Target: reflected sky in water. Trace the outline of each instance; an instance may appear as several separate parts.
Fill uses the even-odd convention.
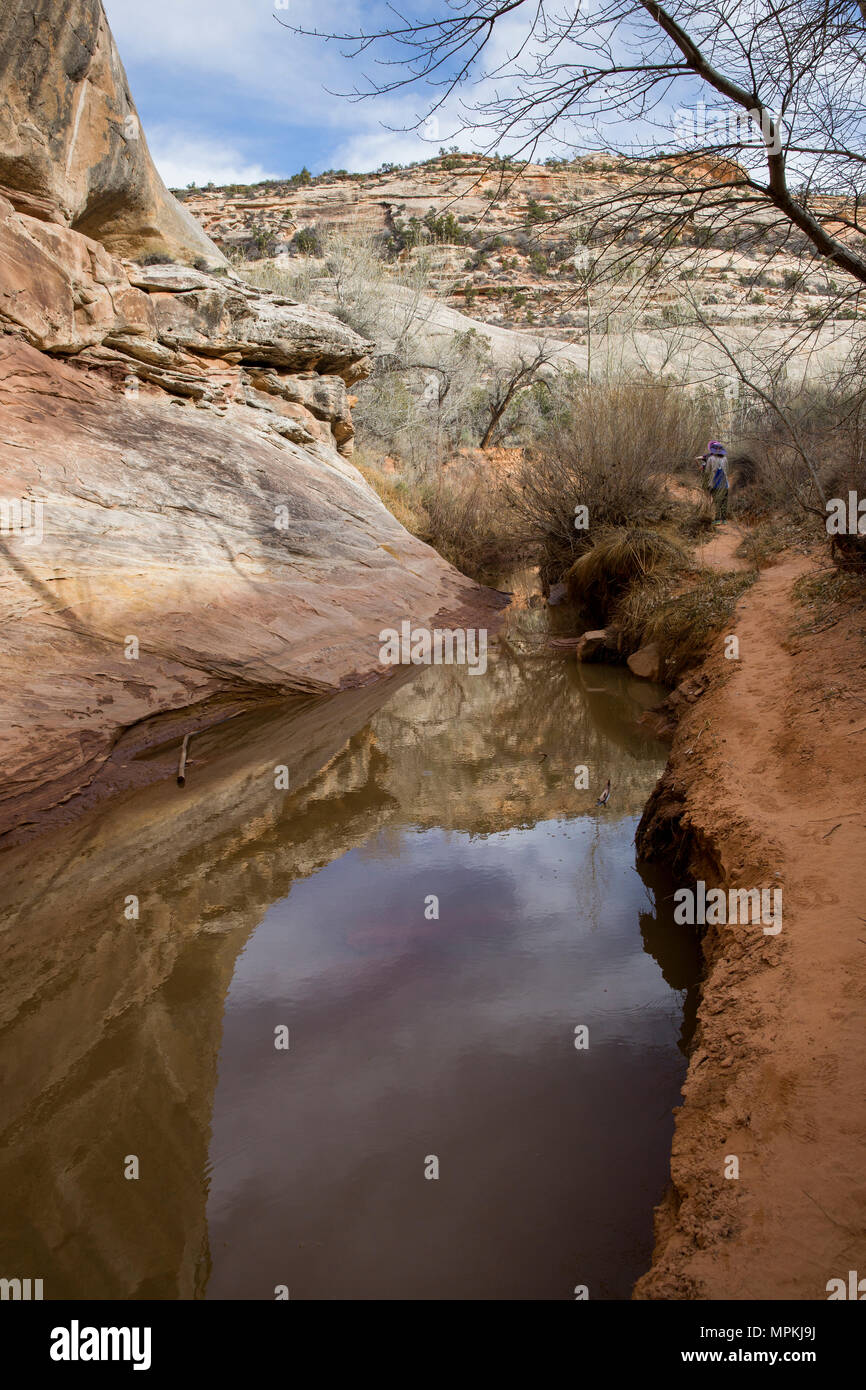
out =
[[[0,856],[0,1275],[44,1279],[45,1298],[271,1298],[280,1283],[296,1298],[567,1299],[584,1283],[593,1298],[626,1297],[651,1256],[652,1210],[667,1184],[672,1117],[684,1073],[683,1008],[697,971],[694,947],[673,924],[663,875],[644,880],[634,867],[633,828],[667,756],[637,721],[659,692],[619,671],[495,649],[484,678],[442,667],[324,700],[307,700],[242,716],[195,737],[186,788],[176,787],[177,745],[147,755],[149,784]],[[614,784],[610,807],[597,811],[594,800],[608,776]],[[123,1179],[125,1155],[139,1156],[140,1179]],[[275,765],[290,768],[290,791],[275,790]],[[290,1051],[274,1050],[277,1026],[290,1028]],[[589,1051],[572,1046],[578,1024],[589,1026]],[[438,1156],[440,1179],[424,1179],[426,1156]],[[576,765],[589,767],[590,788],[574,788]],[[139,896],[139,918],[123,916],[128,894]],[[425,898],[439,897],[439,920],[425,918]]]

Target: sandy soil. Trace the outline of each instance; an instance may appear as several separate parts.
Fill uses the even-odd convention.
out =
[[[678,726],[669,767],[644,816],[639,836],[640,849],[678,858],[680,871],[726,887],[782,887],[784,925],[775,937],[753,924],[706,928],[707,968],[698,1025],[672,1148],[672,1189],[657,1212],[655,1261],[634,1291],[637,1298],[760,1299],[826,1299],[828,1280],[866,1273],[866,1027],[866,896],[860,893],[866,858],[866,702],[863,678],[866,656],[866,616],[842,609],[819,624],[790,592],[798,576],[827,562],[797,556],[768,569],[744,596],[731,630],[739,639],[739,660],[725,659],[720,640]],[[720,569],[729,566],[739,538],[731,524],[715,533],[703,558]],[[739,1159],[739,1178],[724,1177],[729,1155]]]
[[[714,528],[706,542],[697,552],[698,559],[707,567],[725,571],[750,569],[748,560],[737,556],[736,552],[746,533],[744,529],[735,522],[728,522],[724,526]]]

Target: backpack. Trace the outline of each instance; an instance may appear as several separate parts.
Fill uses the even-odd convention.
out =
[[[718,487],[724,482],[727,482],[727,456],[725,452],[713,453],[708,456],[708,465],[713,465],[713,469],[710,486],[712,490]]]

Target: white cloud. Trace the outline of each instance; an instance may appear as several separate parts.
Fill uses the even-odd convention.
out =
[[[355,172],[366,172],[377,169],[382,163],[387,162],[406,164],[429,159],[438,153],[438,143],[427,141],[414,134],[378,129],[357,131],[334,150],[333,167]]]
[[[210,181],[219,185],[228,183],[249,184],[280,176],[258,163],[250,162],[236,150],[227,147],[222,141],[162,128],[158,126],[148,131],[148,143],[152,157],[161,176],[168,187],[182,188],[193,182],[201,186]]]
[[[270,0],[145,0],[104,0],[106,11],[122,60],[146,64],[168,76],[208,79],[224,99],[228,119],[236,111],[263,108],[275,122],[293,116],[303,121],[352,126],[356,119],[349,103],[336,101],[325,88],[351,90],[355,65],[348,64],[337,45],[297,36],[284,26],[289,23],[326,30],[361,22],[346,0],[293,0],[289,11],[275,11]]]
[[[395,17],[383,0],[291,0],[288,10],[276,10],[271,0],[103,0],[122,58],[147,72],[149,79],[189,89],[189,108],[183,119],[186,134],[158,140],[149,121],[146,129],[162,174],[175,186],[191,181],[248,181],[257,158],[275,162],[278,131],[291,128],[296,163],[367,171],[386,161],[404,163],[432,157],[441,145],[488,148],[492,132],[460,130],[464,118],[471,123],[472,115],[461,110],[461,97],[470,105],[512,90],[515,79],[489,76],[449,96],[436,115],[440,134],[427,141],[409,129],[442,91],[416,86],[353,102],[335,94],[370,89],[364,75],[385,81],[398,75],[377,63],[387,52],[376,48],[353,58],[350,45],[296,36],[276,21],[326,32],[368,30]],[[495,70],[520,48],[528,20],[521,11],[500,21],[484,56],[483,67]],[[222,149],[210,131],[220,129],[228,149]],[[547,139],[539,150],[542,157],[556,148]],[[258,157],[249,132],[260,131]],[[504,147],[512,151],[521,141],[513,136]],[[304,131],[309,131],[308,154],[304,149]]]

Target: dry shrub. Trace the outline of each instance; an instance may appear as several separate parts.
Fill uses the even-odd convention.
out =
[[[706,404],[676,385],[665,383],[627,382],[619,383],[582,383],[574,389],[565,418],[558,414],[523,469],[513,489],[514,508],[539,550],[543,582],[550,583],[560,578],[600,532],[610,527],[641,526],[673,517],[682,508],[666,492],[661,478],[705,446],[708,425]],[[575,508],[581,504],[588,508],[588,530],[575,530]]]
[[[489,478],[482,479],[451,470],[422,485],[421,495],[427,520],[425,539],[451,563],[471,577],[486,582],[495,582],[520,559],[520,543],[515,531],[515,519],[505,491]]]
[[[685,505],[677,518],[677,526],[680,532],[687,538],[694,539],[702,536],[712,529],[714,521],[715,511],[714,504],[711,496],[708,491],[702,489],[699,496],[692,502]]]
[[[405,528],[436,549],[448,561],[467,575],[483,582],[492,582],[503,576],[522,558],[520,544],[515,532],[515,520],[507,498],[494,476],[479,477],[472,470],[450,469],[444,474],[427,475],[408,469],[402,473],[386,473],[362,454],[353,461],[388,509]]]
[[[775,513],[812,517],[816,534],[826,518],[822,493],[829,498],[846,496],[850,488],[866,496],[866,395],[860,382],[841,372],[837,378],[777,390],[774,404],[753,412],[740,438],[742,452],[732,458],[732,480],[740,514],[755,519]]]

